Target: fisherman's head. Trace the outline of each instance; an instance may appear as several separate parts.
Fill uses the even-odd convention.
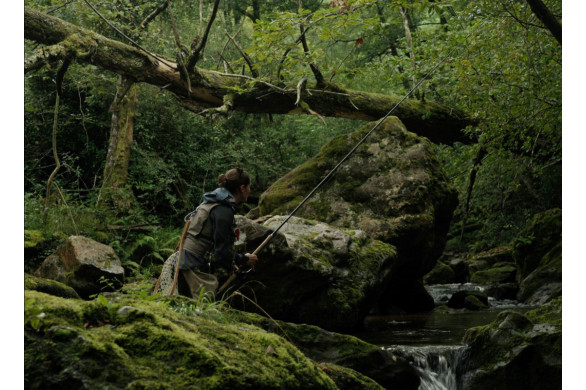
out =
[[[218,186],[225,188],[233,195],[237,203],[245,203],[251,191],[250,186],[250,175],[241,168],[233,168],[218,176]]]

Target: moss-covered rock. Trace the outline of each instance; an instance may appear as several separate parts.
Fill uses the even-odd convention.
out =
[[[499,283],[507,283],[514,282],[516,279],[517,268],[514,263],[506,263],[504,264],[498,264],[498,266],[484,270],[478,271],[471,275],[470,279],[472,283],[482,284]]]
[[[447,306],[451,308],[458,309],[466,308],[472,310],[476,310],[488,307],[488,297],[486,293],[478,291],[472,290],[461,290],[463,291],[458,291],[451,296],[448,302]]]
[[[71,236],[52,254],[44,260],[36,275],[41,277],[59,281],[73,288],[83,298],[87,298],[91,295],[99,293],[104,290],[111,290],[121,287],[124,279],[124,272],[119,259],[112,248],[89,238],[81,236]]]
[[[512,252],[512,248],[507,246],[508,247],[499,247],[473,255],[468,259],[468,263],[470,275],[472,275],[480,271],[484,271],[493,268],[499,263],[504,264],[514,263]]]
[[[514,242],[514,257],[519,269],[518,279],[519,283],[519,292],[517,297],[520,301],[533,304],[542,304],[562,295],[562,249],[561,226],[561,209],[553,209],[536,215],[532,219]]]
[[[290,322],[314,324],[329,330],[350,330],[360,326],[364,318],[377,301],[397,260],[395,247],[370,238],[363,231],[341,229],[319,222],[292,217],[261,252],[254,272],[249,273],[241,283],[245,284],[241,291],[275,318]],[[238,250],[252,252],[275,229],[282,223],[285,217],[276,216],[259,225],[243,217],[237,219],[242,238],[237,244]],[[259,309],[246,301],[241,308],[254,311]]]
[[[388,117],[340,168],[330,181],[323,186],[296,214],[301,217],[322,221],[335,226],[364,230],[369,237],[397,246],[399,262],[393,271],[394,280],[419,279],[433,268],[445,245],[446,236],[453,211],[457,204],[457,193],[450,185],[435,155],[432,144],[427,140],[408,131],[397,117]],[[274,183],[261,197],[259,203],[259,215],[276,214],[288,214],[356,144],[375,124],[368,123],[355,132],[335,138],[325,145],[316,156],[296,168]],[[390,292],[384,292],[381,300],[386,301]]]
[[[537,390],[553,390],[562,388],[562,329],[561,325],[562,317],[561,297],[540,308],[524,314],[512,311],[501,312],[496,321],[487,326],[468,329],[463,341],[469,345],[466,371],[463,388],[479,390],[497,389],[506,390],[528,389]]]
[[[333,380],[317,365],[282,337],[243,323],[231,323],[202,316],[192,316],[178,313],[162,303],[122,297],[92,301],[64,299],[33,291],[25,291],[25,300],[29,303],[25,312],[25,388],[33,389],[226,389],[338,389]],[[32,318],[42,318],[34,323]]]
[[[252,313],[232,311],[230,317],[239,322],[244,322],[258,326],[268,331],[282,335],[294,344],[307,356],[315,361],[342,366],[359,372],[374,380],[385,388],[391,389],[418,390],[420,379],[415,369],[404,359],[396,355],[389,349],[384,350],[379,347],[365,342],[353,336],[326,331],[315,326],[303,324],[295,324],[274,320]]]
[[[24,268],[25,272],[32,273],[37,270],[45,258],[59,246],[67,237],[67,236],[61,233],[49,233],[38,230],[24,230]]]
[[[424,278],[424,283],[428,285],[439,284],[446,284],[454,282],[455,274],[451,267],[447,265],[440,261],[438,261],[436,265]]]
[[[340,390],[353,390],[357,389],[372,390],[382,390],[386,389],[373,380],[353,370],[340,366],[328,363],[320,364],[320,366],[324,371],[336,384]]]
[[[25,274],[24,285],[25,290],[32,290],[46,293],[52,295],[65,298],[73,298],[80,299],[80,298],[76,291],[71,287],[59,282],[52,280],[42,278],[27,274]]]

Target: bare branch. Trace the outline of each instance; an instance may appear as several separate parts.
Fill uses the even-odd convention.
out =
[[[314,64],[310,62],[309,65],[316,79],[317,85],[315,85],[319,88],[323,88],[326,84],[325,80],[318,67]],[[309,49],[307,44],[305,27],[303,22],[301,22],[299,27],[300,29],[300,38],[303,48],[305,55],[308,56],[309,54]],[[302,1],[298,0],[298,9],[302,9]]]
[[[206,44],[211,27],[215,19],[219,5],[220,0],[215,0],[211,16],[207,26],[204,34],[199,44],[196,48],[192,48],[193,50],[192,54],[190,55],[188,61],[187,68],[190,72],[194,68],[199,59],[200,59]]]
[[[150,14],[145,18],[145,19],[140,25],[142,29],[145,29],[149,23],[153,20],[170,5],[170,0],[166,0]]]

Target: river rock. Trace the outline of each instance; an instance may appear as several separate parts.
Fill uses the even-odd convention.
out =
[[[119,259],[112,248],[86,237],[78,236],[71,236],[52,254],[47,257],[35,274],[40,277],[56,280],[70,286],[83,298],[87,298],[91,295],[107,290],[113,290],[121,287],[124,279],[124,272]]]
[[[261,252],[254,272],[247,274],[245,279],[240,282],[245,284],[240,290],[274,318],[290,322],[313,324],[329,330],[349,330],[360,326],[364,318],[377,301],[383,288],[388,282],[391,270],[397,261],[396,251],[393,246],[373,239],[360,230],[341,229],[319,222],[292,217]],[[275,216],[260,225],[244,217],[237,217],[237,223],[241,233],[236,249],[242,252],[252,252],[274,230],[284,221],[285,217]],[[259,310],[255,305],[246,304],[246,310]]]
[[[497,263],[494,267],[484,270],[480,270],[476,272],[471,275],[470,280],[473,283],[479,284],[502,283],[507,283],[514,282],[516,277],[517,269],[516,265],[513,263]]]
[[[317,220],[339,227],[362,230],[370,237],[396,246],[399,259],[393,270],[391,282],[414,281],[419,280],[432,269],[443,250],[452,214],[457,204],[457,192],[450,184],[435,154],[432,143],[408,131],[397,117],[388,117],[372,134],[323,186],[296,214],[300,217]],[[358,142],[374,126],[375,122],[367,124],[354,133],[338,136],[323,147],[316,156],[296,168],[277,181],[260,197],[257,215],[278,214],[288,214]],[[382,292],[381,301],[393,300],[405,311],[412,311],[408,304],[399,302],[406,295],[393,289]]]
[[[466,308],[472,310],[478,310],[479,308],[483,308],[488,307],[488,297],[486,293],[478,291],[470,290],[462,290],[454,293],[450,298],[447,304],[447,306],[451,308],[458,309]]]
[[[424,281],[426,285],[441,284],[446,284],[453,283],[455,279],[455,273],[451,267],[447,265],[440,261],[438,261],[435,267],[424,277]]]
[[[518,312],[508,311],[500,313],[496,321],[487,326],[468,329],[463,341],[469,346],[462,388],[478,390],[516,390],[521,389],[544,390],[562,389],[562,311],[561,297],[555,299],[545,306],[529,312],[524,315]]]
[[[520,301],[533,304],[541,304],[561,295],[562,287],[562,227],[561,222],[562,214],[561,209],[552,209],[534,216],[515,241],[513,255],[519,270],[518,279],[520,287],[518,297]]]
[[[25,313],[24,344],[24,388],[32,390],[57,389],[181,389],[199,388],[209,390],[232,389],[287,389],[294,390],[317,389],[339,389],[322,367],[307,357],[283,337],[244,323],[227,322],[225,317],[213,320],[215,311],[209,311],[207,316],[201,312],[191,311],[191,315],[178,313],[193,306],[193,300],[182,297],[165,297],[165,304],[121,295],[111,298],[92,301],[65,299],[34,291],[24,290],[25,301],[30,302]],[[32,326],[31,315],[39,319]]]

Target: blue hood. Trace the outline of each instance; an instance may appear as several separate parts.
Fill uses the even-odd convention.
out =
[[[235,199],[229,191],[225,188],[220,187],[210,192],[204,194],[204,199],[203,203],[220,203],[228,205],[235,208],[238,206]]]

